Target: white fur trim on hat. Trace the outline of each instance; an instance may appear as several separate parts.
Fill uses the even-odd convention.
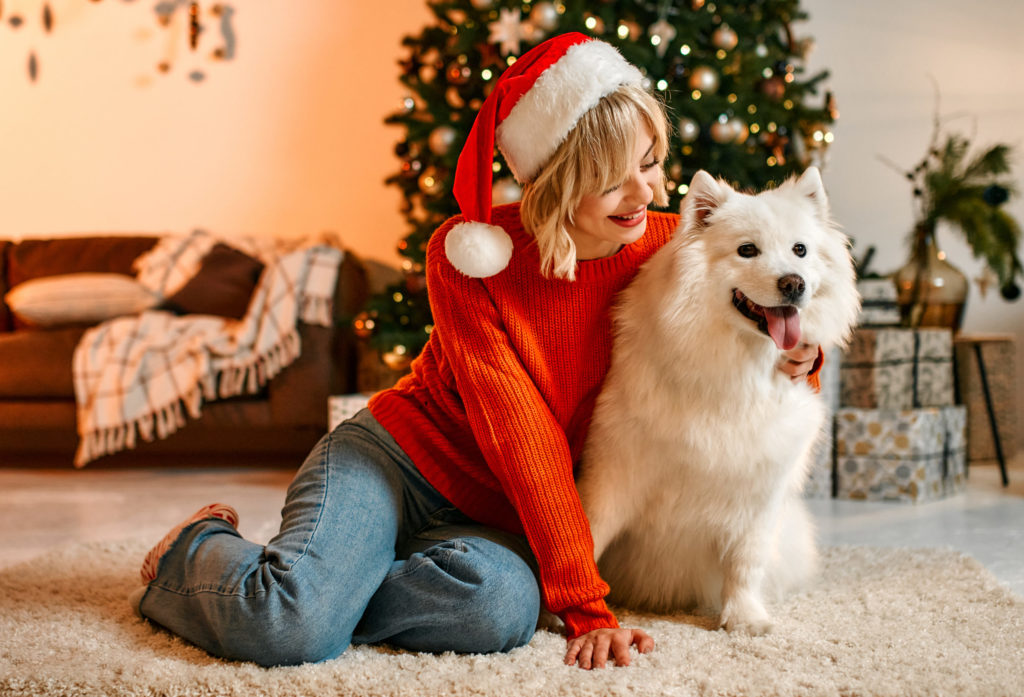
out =
[[[516,103],[509,114],[496,128],[496,141],[517,181],[523,183],[532,180],[560,145],[582,115],[598,104],[599,100],[624,84],[641,84],[643,79],[639,70],[625,60],[613,46],[597,40],[571,46],[560,59],[544,71],[530,88]]]
[[[483,278],[495,275],[507,267],[512,255],[514,245],[508,234],[500,227],[479,222],[464,222],[456,225],[448,232],[445,241],[445,254],[454,267],[465,275],[476,278]]]

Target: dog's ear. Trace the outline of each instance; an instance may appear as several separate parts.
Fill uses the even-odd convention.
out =
[[[807,168],[801,176],[795,181],[794,186],[799,193],[810,200],[814,205],[820,219],[824,221],[828,220],[830,216],[828,198],[821,179],[819,170],[812,166]]]
[[[723,182],[715,180],[709,173],[703,170],[698,170],[692,179],[681,207],[681,217],[684,229],[701,229],[707,226],[707,219],[724,201],[731,189],[728,185]]]

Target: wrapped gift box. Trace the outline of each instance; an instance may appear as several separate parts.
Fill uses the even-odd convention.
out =
[[[878,279],[862,279],[857,282],[857,289],[861,296],[862,304],[858,322],[859,326],[898,326],[902,320],[897,302],[897,290],[895,284],[891,278],[880,278]]]
[[[832,485],[833,453],[834,438],[833,418],[840,405],[840,377],[841,351],[837,348],[832,348],[825,352],[823,365],[819,374],[821,388],[820,393],[827,406],[828,416],[821,435],[814,449],[807,482],[804,488],[804,495],[810,498],[832,498]]]
[[[857,330],[843,356],[840,371],[840,403],[845,407],[898,410],[919,407],[946,406],[954,404],[954,382],[952,362],[952,332],[946,329],[862,328]]]
[[[956,380],[960,403],[967,406],[968,460],[995,460],[997,456],[992,433],[991,422],[982,386],[976,346],[980,348],[1003,456],[1008,459],[1016,453],[1018,436],[1017,410],[1016,348],[1013,335],[958,335],[955,342]]]
[[[328,396],[328,431],[333,431],[340,423],[353,416],[366,406],[369,400],[372,395],[359,393],[355,394]]]
[[[804,487],[803,493],[806,498],[833,498],[833,449],[834,443],[833,420],[830,416],[813,452],[807,480]]]
[[[917,502],[938,499],[963,491],[966,484],[965,460],[966,456],[966,409],[962,406],[947,406],[894,411],[844,408],[836,416],[836,472],[838,497],[865,500],[888,500]]]

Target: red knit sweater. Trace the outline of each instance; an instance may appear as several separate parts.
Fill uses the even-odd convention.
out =
[[[444,254],[445,237],[458,218],[447,221],[431,238],[427,252],[427,283],[435,325],[425,350],[413,361],[411,374],[371,399],[369,408],[435,488],[468,516],[482,523],[526,535],[539,564],[542,593],[546,606],[564,620],[571,638],[599,628],[619,626],[603,600],[609,590],[595,566],[591,533],[574,484],[574,464],[579,460],[597,394],[610,363],[612,337],[609,310],[617,293],[632,279],[641,264],[668,240],[678,223],[678,216],[649,211],[645,235],[610,258],[579,262],[575,282],[541,276],[538,251],[520,221],[518,203],[495,208],[492,221],[506,230],[514,242],[514,251],[508,268],[491,278],[473,279],[455,270]]]

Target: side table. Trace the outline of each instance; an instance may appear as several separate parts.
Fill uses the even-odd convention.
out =
[[[957,401],[968,407],[968,459],[990,459],[993,455],[999,464],[1003,486],[1008,486],[1006,458],[1013,453],[1017,411],[1014,336],[1009,334],[960,334],[954,338]]]

